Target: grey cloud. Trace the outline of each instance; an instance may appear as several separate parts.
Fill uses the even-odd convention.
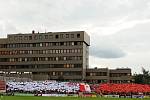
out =
[[[93,56],[100,58],[106,59],[117,58],[121,58],[127,55],[128,54],[124,52],[121,48],[116,45],[118,44],[114,44],[111,40],[110,42],[110,39],[105,36],[94,36],[94,35],[90,38],[93,38],[91,41],[90,53],[92,57]]]
[[[149,25],[150,27],[150,22],[146,23],[138,24],[131,28],[122,30],[118,32],[117,33],[107,37],[110,41],[112,41],[120,47],[125,48],[123,49],[131,52],[149,52],[150,48],[149,44],[150,42],[150,38],[149,40],[150,34],[149,35],[150,30]]]
[[[143,15],[144,10],[145,12],[146,10],[145,14],[147,14],[146,12],[149,11],[148,8],[149,6],[147,5],[149,1],[150,0],[136,0],[136,2],[127,0],[100,0],[98,1],[82,0],[80,4],[71,12],[69,16],[65,17],[65,19],[69,20],[70,23],[79,23],[90,22],[95,24],[96,23],[103,24],[103,23],[107,24],[106,23],[113,20],[117,20],[123,17],[128,15],[128,16],[136,18],[140,18],[139,14],[142,15]]]
[[[149,59],[149,57],[145,51],[150,51],[149,44],[150,43],[149,38],[149,32],[150,32],[149,28],[150,24],[144,24],[137,26],[135,25],[139,23],[135,23],[132,27],[126,27],[129,24],[125,24],[125,29],[124,27],[124,23],[128,22],[131,26],[130,21],[139,21],[146,20],[150,18],[150,12],[149,14],[150,9],[149,4],[150,6],[150,0],[58,0],[60,1],[54,0],[0,0],[0,32],[1,30],[0,37],[1,37],[10,33],[29,32],[34,29],[37,31],[40,30],[40,32],[45,30],[50,31],[62,31],[84,30],[91,34],[91,40],[90,55],[97,57],[103,60],[109,59],[110,66],[117,60],[120,65],[124,65],[126,60],[128,61],[129,65],[133,65],[130,61],[140,54],[135,52],[136,51],[144,52],[144,54],[141,54],[143,58],[146,57]],[[142,60],[139,55],[139,60],[144,61],[140,63],[143,63],[149,64],[150,61]],[[135,56],[130,56],[130,52],[134,52]],[[101,37],[102,34],[106,35],[108,36]],[[110,58],[119,58],[114,60]],[[113,32],[115,34],[109,34]],[[139,63],[136,61],[133,63]],[[127,16],[127,18],[123,18]],[[122,24],[123,22],[123,26],[121,26]]]
[[[100,48],[95,47],[96,48],[92,47],[94,48],[91,48],[91,50],[90,54],[93,56],[106,59],[116,58],[120,58],[126,56],[126,54],[120,49],[116,48],[112,48],[108,47],[109,48],[102,48],[104,47]]]
[[[73,27],[84,25],[88,23],[90,23],[96,25],[106,25],[106,24],[111,22],[111,24],[113,20],[117,20],[127,15],[131,15],[136,12],[135,16],[140,13],[146,10],[148,6],[148,4],[147,6],[149,0],[136,0],[136,2],[127,0],[117,0],[113,1],[109,0],[91,0],[93,1],[87,0],[66,0],[58,0],[60,1],[52,0],[23,0],[1,0],[0,9],[1,16],[0,17],[7,21],[8,19],[11,20],[15,27],[19,28],[22,31],[29,31],[36,27],[43,27],[47,28],[51,31],[53,29],[59,28],[66,29]],[[78,29],[79,27],[75,28]]]

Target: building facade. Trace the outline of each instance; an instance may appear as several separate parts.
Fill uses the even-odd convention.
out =
[[[86,80],[87,82],[96,83],[108,83],[106,82],[113,83],[128,83],[132,82],[132,80],[131,69],[129,68],[119,68],[115,69],[101,68],[95,68],[93,69],[87,69],[86,74]]]
[[[86,72],[86,68],[88,68],[88,59],[89,54],[88,52],[90,40],[89,36],[84,31],[64,32],[53,32],[41,33],[37,33],[33,32],[29,34],[18,34],[8,35],[6,39],[0,39],[0,66],[1,74],[3,74],[7,76],[29,77],[35,80],[40,80],[40,79],[44,80],[49,79],[64,79],[69,80],[71,79],[82,80],[85,78]]]
[[[6,37],[8,38],[4,38],[0,39],[0,74],[1,76],[10,77],[30,78],[34,80],[80,80],[95,81],[95,80],[99,82],[129,82],[130,78],[130,77],[122,77],[118,78],[118,75],[129,75],[131,76],[131,69],[125,70],[117,70],[119,69],[113,70],[108,70],[107,68],[101,69],[89,69],[89,53],[90,39],[89,35],[85,32],[84,31],[62,32],[55,32],[39,33],[35,33],[33,30],[32,33],[24,34],[11,34]],[[125,81],[120,80],[123,78]]]

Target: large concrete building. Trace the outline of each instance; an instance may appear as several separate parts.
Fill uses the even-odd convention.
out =
[[[132,82],[132,80],[131,69],[129,68],[119,68],[115,69],[101,68],[97,69],[99,68],[96,68],[92,69],[87,69],[86,74],[86,81],[94,83],[101,83],[105,82],[114,83],[128,83]]]
[[[39,33],[35,33],[33,30],[32,34],[16,34],[10,35],[5,39],[0,39],[0,68],[6,76],[15,76],[26,77],[30,77],[35,80],[44,79],[42,80],[49,79],[66,79],[81,80],[85,79],[86,72],[86,68],[88,68],[88,60],[89,52],[88,54],[90,40],[89,36],[83,31],[65,32],[55,32]]]
[[[7,36],[7,38],[0,39],[0,75],[2,75],[6,77],[23,77],[30,78],[34,80],[46,80],[50,79],[55,80],[86,80],[91,81],[96,80],[99,82],[129,82],[131,78],[127,77],[123,77],[125,81],[121,81],[117,78],[118,79],[112,77],[116,75],[120,75],[124,74],[126,76],[131,76],[131,69],[121,70],[116,69],[118,70],[99,69],[89,69],[89,52],[90,38],[87,33],[83,31],[63,32],[55,32],[39,33],[35,33],[33,30],[32,33],[26,34],[11,34]],[[122,73],[123,74],[118,74],[118,73]],[[122,78],[119,79],[123,80]]]

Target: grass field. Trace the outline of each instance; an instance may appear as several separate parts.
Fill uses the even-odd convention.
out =
[[[73,97],[39,97],[31,96],[33,97],[29,96],[3,96],[5,97],[1,97],[0,100],[141,100],[140,98],[138,99],[124,98],[87,98]],[[143,100],[150,100],[149,98],[146,99],[141,99]]]

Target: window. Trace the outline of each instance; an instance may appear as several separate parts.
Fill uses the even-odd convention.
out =
[[[54,44],[52,43],[48,43],[48,46],[52,46]]]
[[[36,43],[36,47],[39,47],[41,45],[38,43]]]
[[[32,36],[29,36],[29,40],[32,40]]]
[[[14,39],[12,38],[14,37],[10,36],[8,37],[10,41]]]
[[[80,34],[77,34],[77,38],[80,38]]]
[[[22,58],[19,58],[19,62],[23,61],[22,60]]]
[[[27,58],[25,58],[24,61],[27,62]]]
[[[77,45],[77,42],[74,42],[74,45]]]
[[[60,38],[63,38],[63,34],[60,34]]]
[[[42,35],[39,35],[39,39],[42,39]]]
[[[53,46],[57,46],[56,45],[55,41],[54,43],[52,43]]]
[[[56,46],[60,46],[60,43],[58,42],[56,42]]]
[[[73,48],[71,52],[74,53],[74,49]]]
[[[44,46],[42,45],[44,44],[40,43],[40,47]]]
[[[71,64],[71,67],[74,68],[74,64]]]
[[[74,38],[74,34],[71,34],[71,38]]]
[[[48,50],[45,50],[45,54],[48,54]]]
[[[77,49],[75,49],[75,53],[77,53]]]
[[[78,53],[81,53],[81,51],[82,50],[78,49]]]
[[[66,45],[69,46],[70,46],[70,42],[66,42]]]
[[[58,50],[56,50],[56,53],[58,53]]]
[[[66,66],[68,69],[70,67],[68,63]]]
[[[38,38],[38,36],[36,35],[34,35],[34,39],[37,40]]]
[[[55,74],[57,73],[53,72],[53,76],[55,76]]]
[[[45,43],[45,46],[48,47],[48,43]]]
[[[48,39],[48,35],[45,35],[45,39]]]
[[[30,49],[29,54],[32,54],[32,50],[31,51]]]
[[[28,36],[24,36],[24,40],[28,40]]]
[[[45,61],[48,61],[48,58],[46,56]]]
[[[19,40],[22,40],[22,36],[19,36]]]
[[[60,42],[61,47],[63,44],[64,46],[64,42]]]
[[[52,39],[53,37],[53,35],[49,35],[49,39]]]
[[[53,53],[53,50],[49,50],[49,52],[48,50],[49,54]]]
[[[53,50],[53,53],[55,53],[55,50]]]
[[[82,45],[82,42],[77,42],[77,45]]]
[[[66,49],[65,48],[64,53],[66,53]]]
[[[74,42],[71,42],[72,47],[74,44]]]
[[[43,54],[43,50],[38,50],[39,53],[37,54]]]
[[[58,35],[55,35],[55,38],[58,39]]]
[[[60,50],[60,53],[63,53],[63,50]]]
[[[65,47],[67,45],[65,41],[64,44]]]
[[[14,39],[17,40],[18,40],[18,36],[15,36]]]
[[[31,48],[32,46],[33,48],[33,44],[29,44]]]
[[[69,53],[69,50],[67,50],[67,53]]]
[[[66,38],[69,38],[69,34],[66,34]]]
[[[47,52],[45,50],[41,50],[44,52],[41,54],[45,54]]]
[[[59,35],[55,35],[55,38],[58,39],[59,37]]]
[[[59,60],[57,56],[56,59],[57,62]]]

